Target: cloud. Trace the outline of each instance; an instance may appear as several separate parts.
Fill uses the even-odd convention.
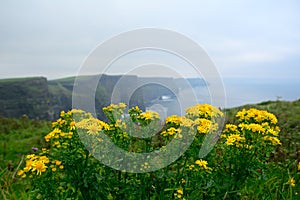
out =
[[[76,71],[84,59],[98,44],[119,33],[139,28],[148,27],[164,28],[176,31],[186,35],[197,42],[207,50],[207,52],[216,63],[223,75],[240,75],[239,71],[251,66],[252,72],[247,76],[256,76],[255,71],[268,70],[268,65],[275,65],[287,75],[289,66],[295,66],[300,61],[293,58],[299,56],[300,48],[300,3],[296,1],[275,2],[271,1],[245,1],[241,2],[231,1],[175,1],[171,0],[163,1],[158,0],[146,1],[133,0],[129,3],[121,0],[105,2],[101,1],[62,1],[54,3],[50,1],[38,1],[30,0],[25,2],[2,1],[0,8],[0,78],[11,77],[18,75],[37,75],[42,74],[48,77],[61,77],[64,72],[68,75]],[[265,73],[265,77],[272,75]],[[296,74],[290,71],[290,75]],[[281,63],[281,67],[276,63]]]

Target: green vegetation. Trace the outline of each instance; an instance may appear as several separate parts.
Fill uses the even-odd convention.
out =
[[[124,173],[96,164],[92,159],[87,162],[79,157],[86,158],[86,150],[76,149],[76,155],[79,156],[76,165],[81,174],[86,178],[84,182],[73,179],[75,186],[65,183],[61,187],[61,195],[68,194],[80,199],[90,197],[86,186],[93,187],[94,192],[98,192],[102,199],[115,199],[119,198],[128,199],[143,197],[151,199],[148,195],[153,195],[152,199],[168,199],[173,198],[181,199],[185,197],[189,199],[201,198],[209,199],[299,199],[300,188],[299,177],[297,173],[297,165],[300,160],[300,100],[291,102],[273,101],[226,110],[226,123],[236,124],[240,123],[234,115],[244,108],[254,108],[266,110],[275,114],[278,119],[278,125],[281,130],[279,137],[281,144],[261,159],[267,159],[267,165],[263,165],[260,160],[247,163],[251,159],[245,159],[241,166],[235,165],[225,169],[218,167],[218,163],[225,166],[236,161],[241,162],[236,156],[245,156],[231,146],[221,145],[224,138],[219,140],[220,144],[207,158],[208,164],[199,161],[198,165],[205,169],[205,165],[214,169],[218,168],[219,173],[209,173],[205,172],[198,174],[189,173],[190,181],[200,180],[196,185],[185,183],[189,181],[185,176],[184,181],[176,182],[178,177],[185,173],[179,173],[181,166],[185,161],[187,155],[196,155],[199,149],[198,144],[193,144],[187,154],[168,167],[153,173],[132,174]],[[0,118],[0,136],[1,140],[0,159],[0,184],[1,190],[0,199],[28,199],[31,188],[29,179],[19,179],[16,174],[24,165],[25,160],[24,155],[33,153],[32,147],[39,147],[40,153],[43,146],[48,148],[55,143],[44,143],[44,136],[51,132],[51,127],[49,122],[30,120],[25,116],[21,119],[14,119]],[[63,148],[54,154],[56,159],[66,160],[71,159],[72,153],[65,150],[66,159],[58,152],[64,152]],[[102,170],[100,176],[86,176],[90,173],[95,174],[92,167],[95,165]],[[293,177],[297,177],[295,187],[291,187],[288,182]],[[63,162],[64,168],[73,167],[72,163]],[[46,185],[48,180],[56,180],[52,179],[44,180],[40,179],[38,183]],[[226,148],[230,148],[237,153],[226,153]],[[90,185],[91,181],[95,183],[100,180],[102,185]],[[146,184],[139,184],[134,181],[141,181]],[[120,145],[130,143],[121,141]],[[147,119],[147,115],[143,115],[143,120]],[[258,149],[262,152],[268,151],[265,149]],[[79,195],[74,194],[78,188]],[[200,195],[199,191],[207,192]],[[221,156],[217,158],[212,154]],[[84,170],[86,165],[89,170]],[[121,138],[115,138],[117,142]],[[211,182],[212,178],[217,181]],[[193,188],[194,192],[188,188]],[[240,179],[235,180],[236,176]],[[173,187],[169,186],[174,183]],[[63,180],[67,180],[65,176]],[[96,186],[101,186],[101,189]]]
[[[24,155],[28,154],[33,152],[32,147],[40,147],[45,145],[44,141],[43,136],[47,134],[51,128],[51,123],[47,122],[47,121],[29,120],[25,114],[21,119],[17,119],[7,118],[0,117],[0,182],[0,186],[1,190],[0,199],[27,199],[28,195],[25,191],[28,190],[28,181],[18,181],[16,178],[16,172],[18,168],[19,163],[24,160]]]

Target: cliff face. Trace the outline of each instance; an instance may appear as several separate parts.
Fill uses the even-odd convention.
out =
[[[0,80],[0,115],[8,117],[20,117],[25,114],[30,118],[35,119],[49,119],[49,94],[47,82],[47,79],[42,77],[38,77],[34,78],[12,79]]]
[[[54,120],[58,118],[61,110],[66,111],[72,109],[72,91],[75,78],[74,77],[70,78],[50,81],[43,77],[35,77],[33,78],[7,79],[0,80],[0,116],[19,118],[26,114],[31,119]],[[96,109],[100,117],[103,118],[102,107],[107,105],[109,102],[109,97],[104,87],[98,86],[95,99],[96,105]]]
[[[43,77],[35,77],[33,78],[6,79],[0,80],[0,116],[18,118],[25,114],[32,119],[54,120],[58,118],[61,110],[67,111],[72,109],[72,95],[74,83],[76,77],[73,77],[48,81]],[[173,96],[178,92],[180,87],[184,85],[180,79],[176,80],[171,78],[142,78],[135,76],[113,76],[103,75],[100,80],[94,97],[84,97],[87,98],[95,98],[95,107],[97,114],[100,119],[106,119],[102,111],[102,107],[109,105],[113,100],[113,103],[123,102],[127,103],[129,107],[139,105],[143,110],[156,99],[164,95]],[[82,83],[87,85],[87,90],[91,90],[89,82],[97,76],[83,76],[76,78],[83,79]],[[137,87],[137,85],[145,85],[141,87]],[[150,82],[155,84],[146,84]]]
[[[67,111],[72,109],[72,94],[75,77],[66,78],[62,79],[47,81],[47,79],[43,77],[36,77],[32,78],[8,79],[0,80],[0,116],[19,118],[25,115],[32,119],[54,120],[58,118],[61,110]],[[102,107],[109,105],[111,102],[112,97],[111,97],[114,87],[122,76],[111,76],[103,75],[96,90],[95,99],[95,105],[98,118],[105,119],[104,113],[102,111]],[[120,101],[128,100],[129,96],[127,90],[131,85],[135,85],[137,81],[137,77],[132,76],[124,77],[126,84],[121,85],[120,92],[114,99],[118,99]],[[142,105],[142,101],[139,97],[131,99],[132,104],[137,105]],[[84,79],[86,84],[97,76],[83,76],[78,79]]]

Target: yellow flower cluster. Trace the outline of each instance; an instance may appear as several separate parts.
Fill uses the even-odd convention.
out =
[[[183,178],[178,182],[181,184],[185,184],[186,182],[187,181]]]
[[[217,108],[209,104],[197,104],[194,106],[190,107],[186,109],[186,113],[188,117],[193,118],[191,119],[200,118],[211,119],[216,117],[223,116],[223,113]]]
[[[141,168],[140,169],[141,171],[149,169],[150,167],[148,162],[143,162],[145,163],[141,164]]]
[[[143,113],[142,113],[138,116],[138,120],[139,119],[147,121],[151,120],[160,119],[160,117],[158,113],[153,111],[147,111]]]
[[[166,119],[166,124],[170,124],[179,125],[181,122],[181,117],[180,117],[176,115],[170,115],[172,116],[168,116]]]
[[[46,142],[50,142],[51,139],[72,139],[73,135],[73,133],[76,129],[77,124],[76,123],[73,118],[74,115],[83,115],[84,113],[84,111],[76,109],[73,109],[67,112],[61,111],[60,115],[61,117],[56,121],[52,123],[53,130],[48,134],[44,137]]]
[[[110,125],[90,115],[86,115],[90,117],[80,120],[82,121],[76,122],[76,127],[80,129],[84,129],[88,131],[86,132],[89,134],[98,134],[100,131],[105,130],[110,130]]]
[[[183,190],[181,189],[180,189],[176,190],[176,192],[174,194],[175,199],[180,199],[185,200],[185,198],[183,198]]]
[[[228,136],[225,135],[224,138],[225,136],[226,140],[225,144],[229,146],[230,145],[234,145],[239,146],[240,144],[240,142],[244,142],[245,141],[245,137],[244,137],[239,134],[231,134]]]
[[[239,120],[240,124],[236,125],[232,124],[226,124],[225,128],[221,137],[226,139],[225,144],[229,146],[243,147],[247,149],[251,149],[254,141],[269,141],[272,145],[276,146],[277,145],[282,145],[278,137],[280,130],[278,126],[276,126],[277,118],[273,114],[263,110],[251,109],[248,110],[244,109],[238,112],[236,116]],[[245,135],[248,135],[246,140]]]
[[[296,183],[295,185],[295,181],[293,177],[289,179],[287,183],[289,185],[292,187],[295,187]]]
[[[238,125],[241,130],[245,130],[243,129],[251,131],[255,133],[265,133],[266,130],[265,129],[262,125],[254,123],[246,124],[242,123]]]
[[[114,126],[117,128],[119,128],[123,130],[125,130],[127,127],[126,123],[123,121],[119,119],[117,120],[116,121],[116,122]]]
[[[57,167],[60,169],[64,169],[64,166],[61,164],[62,162],[58,160],[54,160],[53,162],[52,160],[52,165],[50,165],[50,167],[53,172],[57,171]]]
[[[269,141],[275,146],[277,145],[281,145],[281,141],[276,137],[270,136],[264,136],[264,140],[268,140]]]
[[[46,142],[48,142],[53,138],[57,139],[61,137],[64,138],[66,138],[71,139],[73,135],[73,132],[67,132],[69,133],[64,132],[61,130],[57,128],[54,128],[51,132],[44,137]]]
[[[197,171],[195,167],[195,165],[191,164],[193,165],[187,165],[187,166],[190,171],[195,171],[193,170]]]
[[[129,109],[129,113],[132,112],[137,115],[141,114],[143,112],[138,106],[134,106],[136,107],[133,107]]]
[[[119,105],[113,104],[108,105],[110,106],[104,107],[103,106],[103,111],[112,112],[113,110],[117,110],[121,109],[122,110],[126,108],[126,104],[121,102],[122,103],[117,104]]]
[[[208,162],[204,160],[200,159],[201,160],[196,160],[195,163],[197,165],[202,168],[202,169],[211,171],[213,169],[207,166],[208,164]]]
[[[49,158],[46,156],[40,156],[33,154],[31,154],[26,156],[26,163],[24,168],[18,171],[17,175],[23,178],[27,177],[26,173],[30,172],[33,174],[40,175],[46,171],[48,167],[47,164],[51,163],[50,162]],[[59,168],[63,169],[63,166],[60,161],[59,161],[58,160],[54,162],[59,162],[59,165],[61,165],[62,167]]]
[[[180,126],[185,127],[191,128],[197,124],[192,120],[184,116],[183,116],[181,117],[180,118]]]
[[[161,132],[161,135],[165,137],[168,136],[172,136],[178,134],[182,133],[181,132],[181,129],[172,127],[171,127],[166,130]]]
[[[238,134],[239,132],[238,127],[236,125],[232,124],[227,124],[226,123],[225,128],[223,132],[224,133],[233,133]]]
[[[218,125],[217,123],[213,123],[212,120],[210,120],[202,118],[197,118],[195,121],[195,122],[198,126],[197,127],[198,133],[204,133],[202,134],[211,133],[211,132],[216,130],[218,129]]]
[[[247,122],[252,123],[250,122],[259,123],[268,122],[272,124],[276,124],[278,120],[277,119],[275,115],[264,110],[258,110],[254,108],[252,108],[248,110],[244,109],[236,114],[236,117],[241,121]]]

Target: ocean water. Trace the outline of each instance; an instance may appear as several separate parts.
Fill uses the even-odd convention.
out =
[[[247,104],[259,103],[264,101],[275,100],[282,100],[291,101],[295,100],[300,99],[300,79],[268,79],[254,78],[250,79],[250,78],[245,79],[239,78],[228,78],[223,80],[226,99],[226,105],[225,107],[229,108],[233,107],[240,106]],[[209,95],[202,91],[202,94],[206,95],[206,101],[210,102],[209,101]]]
[[[158,112],[162,116],[166,116],[174,114],[179,115],[185,115],[185,109],[198,103],[206,103],[211,104],[220,108],[230,108],[250,104],[259,103],[265,101],[283,100],[290,101],[300,99],[300,79],[244,79],[230,78],[230,79],[223,79],[224,87],[219,88],[215,88],[214,95],[215,93],[214,100],[211,95],[213,89],[209,85],[185,89],[180,91],[176,98],[171,101],[166,101],[156,102],[150,109]]]
[[[209,85],[200,87],[193,88],[193,90],[199,103],[208,103],[221,108],[228,108],[240,106],[247,104],[251,104],[258,103],[265,101],[271,101],[280,100],[291,101],[295,100],[300,99],[300,79],[256,79],[226,78],[228,79],[223,79],[224,87],[215,88],[211,88]],[[181,93],[187,93],[187,91],[181,91]],[[186,101],[191,101],[189,97]],[[190,102],[191,105],[196,102]],[[211,94],[214,93],[214,96]]]

